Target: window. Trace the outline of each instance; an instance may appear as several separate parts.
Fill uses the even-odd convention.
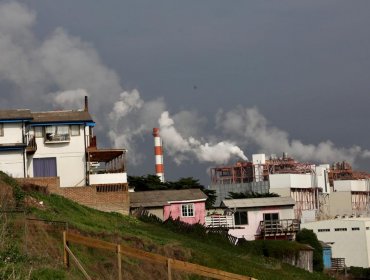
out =
[[[278,221],[279,219],[279,213],[264,213],[263,216],[263,218],[265,222],[269,222]]]
[[[0,136],[4,136],[4,130],[3,123],[0,123]]]
[[[36,138],[42,138],[43,136],[43,130],[41,126],[37,126],[39,127],[34,127],[34,133]]]
[[[366,230],[370,230],[370,227],[366,227]]]
[[[182,207],[182,216],[185,217],[193,217],[194,215],[194,204],[183,204]]]
[[[354,227],[353,226],[352,231],[359,231],[361,229],[358,227]]]
[[[60,125],[56,126],[46,126],[45,129],[45,137],[47,142],[52,142],[69,141],[70,139],[69,126],[67,125]]]
[[[347,228],[335,228],[335,231],[347,231]]]
[[[234,217],[235,225],[248,225],[248,212],[246,211],[238,211],[234,213]]]
[[[318,229],[318,232],[330,232],[330,229]]]
[[[71,125],[71,136],[79,136],[80,134],[80,125]]]

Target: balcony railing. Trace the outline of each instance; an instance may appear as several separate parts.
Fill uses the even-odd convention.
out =
[[[278,220],[260,221],[259,227],[258,230],[256,237],[259,238],[268,238],[285,237],[288,239],[292,238],[300,229],[300,224],[299,220],[295,219],[281,219],[283,220]]]
[[[35,153],[37,149],[37,146],[35,136],[31,135],[33,136],[26,135],[26,144],[27,142],[26,152],[30,154]]]
[[[231,215],[211,215],[205,217],[205,223],[206,227],[213,228],[232,228],[235,226],[234,223],[234,217]]]

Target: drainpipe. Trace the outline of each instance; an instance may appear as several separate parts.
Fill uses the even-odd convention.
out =
[[[89,155],[87,151],[87,147],[86,130],[86,123],[84,123],[84,129],[83,127],[84,133],[84,140],[85,156],[85,163],[84,167],[85,175],[85,185],[88,186],[89,184],[89,177],[87,167],[87,163],[88,159],[87,158]]]
[[[24,147],[22,151],[23,153],[23,168],[24,176],[22,177],[26,178],[26,160],[25,155],[27,146],[25,147]],[[22,141],[23,143],[26,142],[25,144],[27,145],[27,143],[25,137],[25,125],[23,120],[22,122]]]

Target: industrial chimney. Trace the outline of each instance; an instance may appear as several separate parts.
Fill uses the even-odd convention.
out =
[[[164,174],[163,157],[163,153],[162,142],[159,133],[159,128],[153,128],[154,145],[155,163],[155,168],[156,174],[160,179],[161,182],[164,182]]]
[[[85,96],[84,101],[85,105],[84,103],[84,111],[88,112],[88,96]]]

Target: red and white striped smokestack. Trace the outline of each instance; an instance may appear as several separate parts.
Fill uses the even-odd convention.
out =
[[[156,174],[160,179],[161,183],[165,181],[164,176],[163,154],[162,141],[159,134],[159,128],[153,128],[154,145],[155,161],[155,168]]]

